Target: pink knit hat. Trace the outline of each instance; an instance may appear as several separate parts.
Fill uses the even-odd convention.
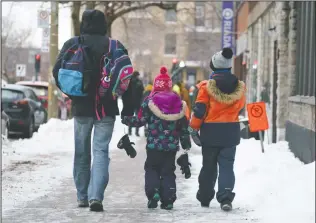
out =
[[[160,70],[160,74],[155,77],[153,85],[153,89],[152,92],[163,91],[171,91],[172,89],[172,81],[168,73],[167,72],[167,68],[163,66]]]

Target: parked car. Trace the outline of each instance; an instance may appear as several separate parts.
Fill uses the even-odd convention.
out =
[[[43,103],[46,110],[48,109],[48,82],[40,81],[21,81],[16,83],[17,85],[21,85],[31,87],[34,91],[35,93],[38,97]],[[58,110],[58,114],[61,114],[62,107],[66,102],[67,109],[67,113],[69,114],[71,107],[71,100],[59,90],[57,95],[58,97],[58,105],[59,109]]]
[[[33,89],[33,90],[39,99],[41,101],[42,101],[44,107],[45,107],[46,110],[48,106],[48,82],[40,81],[20,81],[14,84],[20,85],[27,86]]]
[[[2,107],[5,112],[9,118],[8,135],[9,137],[14,134],[22,134],[28,138],[32,137],[34,131],[38,129],[40,125],[47,122],[47,112],[42,103],[38,98],[32,89],[32,88],[24,86],[11,84],[8,84],[1,88],[1,93]]]
[[[3,107],[1,107],[1,134],[6,138],[8,138],[8,132],[9,122],[9,118],[8,116],[3,109]]]

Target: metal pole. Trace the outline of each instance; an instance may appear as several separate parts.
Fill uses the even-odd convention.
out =
[[[55,65],[56,59],[58,55],[58,5],[58,1],[54,2],[52,0],[51,5],[51,18],[50,25],[51,23],[50,30],[50,67],[48,77],[49,82],[48,93],[48,119],[53,118],[57,118],[58,116],[58,103],[57,96],[55,93],[57,90],[54,79],[52,75],[53,66]]]
[[[266,152],[264,150],[263,138],[262,133],[263,135],[263,131],[259,131],[259,135],[261,146],[262,153]]]

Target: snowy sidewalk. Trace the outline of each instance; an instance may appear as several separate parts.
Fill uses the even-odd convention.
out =
[[[227,214],[220,211],[217,204],[215,208],[205,209],[201,208],[195,199],[192,200],[192,191],[188,186],[187,182],[196,183],[194,179],[186,180],[178,171],[178,199],[175,204],[175,209],[171,211],[160,210],[159,208],[155,210],[148,210],[146,206],[147,201],[144,192],[144,173],[143,169],[145,157],[144,140],[137,141],[138,149],[138,155],[134,160],[126,156],[125,151],[112,150],[110,170],[110,182],[105,194],[104,207],[105,211],[102,213],[94,213],[89,211],[89,209],[80,209],[76,207],[76,201],[74,184],[70,175],[64,180],[60,186],[47,195],[26,204],[24,208],[15,208],[5,213],[2,218],[2,223],[51,222],[74,222],[78,223],[93,222],[120,222],[124,223],[131,222],[209,222],[252,222],[246,217],[248,213],[244,210],[235,209],[232,213]]]
[[[124,151],[117,149],[116,145],[119,139],[124,133],[124,127],[117,119],[110,148],[110,181],[105,194],[103,213],[93,213],[86,209],[76,208],[76,192],[72,177],[73,149],[73,120],[65,121],[51,120],[48,124],[42,126],[32,139],[9,142],[2,142],[2,222],[7,223],[29,222],[34,223],[41,222],[54,223],[70,222],[79,223],[106,222],[113,223],[117,222],[128,223],[168,222],[183,223],[202,223],[206,222],[229,223],[257,222],[264,223],[315,223],[315,163],[304,165],[289,152],[286,141],[277,144],[267,145],[265,154],[261,153],[259,141],[251,140],[243,140],[237,149],[235,166],[236,182],[235,190],[236,197],[233,203],[234,210],[229,213],[222,212],[216,200],[211,201],[210,208],[201,208],[195,197],[198,186],[198,176],[201,166],[202,160],[200,148],[193,147],[189,155],[192,166],[192,175],[190,179],[186,180],[177,167],[177,200],[172,211],[158,209],[149,211],[146,206],[147,201],[144,191],[144,177],[145,141],[144,137],[131,139],[135,142],[138,154],[135,159],[129,158]]]

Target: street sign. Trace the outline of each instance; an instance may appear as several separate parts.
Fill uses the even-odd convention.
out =
[[[25,77],[26,75],[26,65],[24,64],[17,64],[16,67],[16,77]]]
[[[42,41],[46,41],[50,39],[50,29],[48,28],[43,28],[42,31]]]
[[[48,51],[49,53],[50,37],[50,32],[49,28],[43,28],[42,33],[42,41],[41,52],[47,53]]]
[[[39,10],[38,13],[38,28],[49,28],[49,12],[46,10]]]
[[[46,53],[48,53],[49,52],[50,42],[49,40],[44,40],[42,41],[41,52]]]

